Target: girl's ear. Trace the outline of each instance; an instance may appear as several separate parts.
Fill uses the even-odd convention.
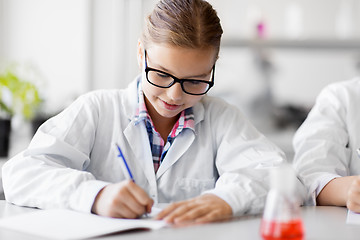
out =
[[[137,53],[137,59],[139,68],[142,69],[144,60],[143,57],[144,59],[144,48],[142,43],[140,39],[138,40]]]

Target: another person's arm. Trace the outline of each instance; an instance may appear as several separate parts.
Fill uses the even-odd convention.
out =
[[[319,194],[317,198],[317,205],[326,205],[343,206],[347,206],[347,208],[355,212],[360,212],[360,176],[348,176],[346,177],[342,177],[336,178],[330,181],[322,190]]]
[[[351,148],[349,148],[349,140],[348,129],[346,125],[346,120],[348,112],[344,94],[347,90],[340,85],[330,85],[323,90],[316,99],[316,103],[305,121],[295,134],[293,143],[295,152],[294,166],[301,180],[308,190],[308,198],[305,204],[314,205],[330,205],[345,206],[348,192],[352,181],[352,177],[345,177],[349,172],[349,162],[352,156]]]

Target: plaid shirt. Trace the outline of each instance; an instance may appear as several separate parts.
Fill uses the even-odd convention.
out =
[[[188,108],[181,112],[180,117],[174,125],[167,139],[166,144],[157,130],[156,130],[149,114],[146,108],[143,92],[141,88],[141,83],[139,83],[138,88],[138,100],[139,104],[135,116],[135,124],[137,124],[144,120],[148,134],[152,155],[155,173],[156,173],[160,165],[165,157],[175,138],[185,129],[190,129],[194,131],[194,116],[192,108]]]

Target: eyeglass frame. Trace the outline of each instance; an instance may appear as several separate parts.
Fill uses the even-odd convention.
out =
[[[148,82],[154,86],[161,88],[169,88],[175,84],[175,83],[179,83],[184,93],[191,95],[204,95],[213,87],[214,83],[215,67],[215,62],[212,68],[212,74],[211,81],[202,80],[190,79],[181,79],[174,76],[166,72],[154,68],[148,67],[147,62],[147,53],[145,49],[144,54],[145,52],[144,58],[145,56],[145,68],[146,78]],[[153,71],[168,75],[170,77],[173,79],[173,82],[167,86],[160,86],[155,84],[149,80],[148,76],[148,72],[151,72],[149,71]],[[205,83],[209,85],[208,89],[203,93],[197,94],[187,92],[184,88],[183,83],[189,81],[197,81]]]

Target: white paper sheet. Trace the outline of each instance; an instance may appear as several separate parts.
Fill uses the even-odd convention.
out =
[[[167,224],[163,221],[157,221],[149,219],[119,219],[102,217],[92,214],[82,213],[69,210],[59,209],[54,210],[40,210],[11,217],[0,219],[0,227],[10,229],[17,231],[52,239],[83,239],[107,234],[117,232],[135,229],[158,229],[166,226]]]
[[[348,210],[346,222],[348,224],[355,224],[360,225],[360,214],[358,213],[356,213],[350,210]]]

